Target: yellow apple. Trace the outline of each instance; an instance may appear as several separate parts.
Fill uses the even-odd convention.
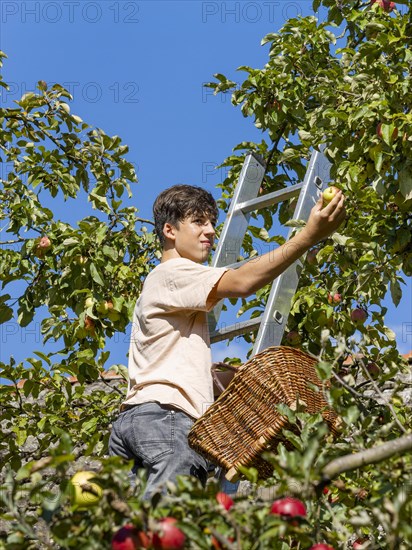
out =
[[[327,206],[333,199],[335,197],[339,190],[337,187],[333,186],[329,186],[324,190],[322,194],[323,198],[323,206]]]
[[[70,481],[73,492],[72,497],[73,504],[77,505],[80,508],[86,508],[93,506],[99,502],[102,496],[102,488],[97,483],[89,481],[96,477],[96,473],[91,471],[78,471],[71,479]]]

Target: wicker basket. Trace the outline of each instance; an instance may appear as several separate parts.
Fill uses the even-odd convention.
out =
[[[278,443],[285,440],[281,433],[283,428],[295,430],[296,426],[291,426],[286,416],[281,415],[276,408],[277,404],[284,403],[293,408],[298,400],[306,404],[305,411],[309,413],[317,413],[321,412],[332,433],[336,434],[339,422],[337,415],[329,408],[322,391],[312,390],[308,382],[321,388],[321,383],[316,373],[315,366],[318,360],[299,350],[285,346],[269,347],[238,368],[237,372],[227,388],[207,411],[196,421],[189,434],[189,443],[192,448],[214,463],[227,470],[226,478],[232,480],[238,477],[237,466],[255,467],[258,471],[261,479],[271,477],[274,468],[260,456],[265,451],[276,451]]]

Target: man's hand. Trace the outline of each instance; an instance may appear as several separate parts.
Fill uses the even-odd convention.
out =
[[[307,224],[301,233],[305,233],[305,238],[308,238],[313,245],[329,236],[331,234],[339,227],[345,218],[346,214],[344,203],[345,197],[340,189],[330,203],[323,207],[323,196],[321,195],[319,199],[311,211]]]

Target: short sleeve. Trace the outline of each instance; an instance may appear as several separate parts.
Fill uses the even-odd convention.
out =
[[[167,274],[166,278],[167,296],[165,296],[165,307],[172,309],[187,309],[205,311],[210,311],[216,302],[208,300],[210,292],[222,276],[229,268],[225,267],[217,268],[201,265],[186,259],[180,259],[176,260],[169,260],[170,264],[170,270]]]

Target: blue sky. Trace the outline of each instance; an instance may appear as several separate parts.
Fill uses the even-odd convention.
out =
[[[139,179],[134,191],[133,201],[143,218],[151,218],[152,203],[160,190],[177,183],[201,185],[219,197],[216,185],[224,179],[224,171],[214,168],[230,154],[237,143],[248,140],[260,141],[261,133],[231,105],[229,97],[215,96],[202,86],[218,71],[239,82],[245,73],[235,73],[239,65],[262,67],[267,60],[268,46],[260,47],[260,39],[268,33],[278,31],[288,17],[311,14],[311,1],[162,1],[158,0],[132,1],[2,1],[0,5],[0,47],[8,56],[3,71],[4,80],[12,87],[0,97],[0,106],[10,105],[24,93],[33,90],[38,80],[65,85],[75,97],[70,110],[90,124],[101,128],[108,134],[121,136],[130,149],[128,159],[135,164]],[[4,361],[11,353],[18,361],[30,355],[33,349],[42,349],[38,321],[22,330],[11,322],[0,327],[1,356]],[[399,349],[404,353],[412,349],[412,288],[410,282],[397,309],[388,302],[387,324],[397,333]],[[59,218],[74,223],[88,213],[87,206],[79,203],[73,208],[56,202],[53,207]],[[227,355],[244,357],[247,347],[235,341],[227,348],[225,344],[213,345],[213,360],[221,360]],[[111,362],[125,363],[129,336],[120,333],[109,346],[112,352]]]

